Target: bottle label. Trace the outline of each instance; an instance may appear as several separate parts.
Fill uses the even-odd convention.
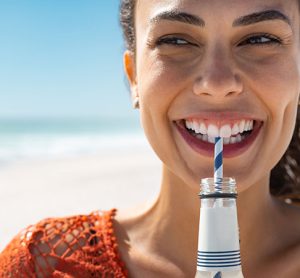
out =
[[[236,207],[221,207],[209,208],[203,207],[200,211],[199,236],[198,245],[197,270],[201,271],[224,270],[235,270],[240,269],[241,265],[239,239],[239,235],[238,228]]]

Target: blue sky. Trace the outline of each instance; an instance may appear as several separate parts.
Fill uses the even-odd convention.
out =
[[[131,109],[129,94],[125,82],[122,64],[123,42],[118,20],[118,12],[119,0],[0,0],[0,117],[94,117],[106,115],[122,116],[131,116],[135,114]]]

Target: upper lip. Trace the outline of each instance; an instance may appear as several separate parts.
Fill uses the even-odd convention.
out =
[[[247,120],[264,121],[262,118],[252,113],[237,111],[201,111],[203,112],[190,113],[178,120],[189,119],[200,119],[215,122],[234,121],[243,119]]]

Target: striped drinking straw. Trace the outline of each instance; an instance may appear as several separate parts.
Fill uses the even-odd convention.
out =
[[[221,137],[216,137],[215,139],[214,158],[214,178],[215,184],[219,184],[217,183],[221,181],[219,180],[223,178],[223,138]]]

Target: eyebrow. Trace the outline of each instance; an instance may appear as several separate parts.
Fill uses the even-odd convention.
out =
[[[245,26],[265,21],[274,20],[281,20],[287,23],[291,26],[291,20],[285,15],[281,12],[276,10],[266,10],[264,11],[258,12],[243,16],[238,18],[233,22],[232,26],[234,27]],[[162,20],[176,21],[194,25],[202,27],[205,27],[205,21],[201,18],[195,15],[183,12],[179,12],[175,10],[165,11],[160,13],[153,17],[150,21],[152,23],[156,23]]]
[[[204,20],[199,17],[198,16],[183,12],[179,12],[175,10],[170,10],[172,11],[165,11],[158,14],[149,21],[152,23],[156,23],[162,20],[177,21],[185,23],[199,26],[203,27],[206,25],[205,24]]]
[[[291,22],[289,18],[281,12],[276,10],[265,10],[267,11],[258,12],[243,16],[235,20],[234,21],[232,26],[234,27],[241,26],[245,26],[257,23],[264,21],[275,20],[281,20],[291,25]]]

